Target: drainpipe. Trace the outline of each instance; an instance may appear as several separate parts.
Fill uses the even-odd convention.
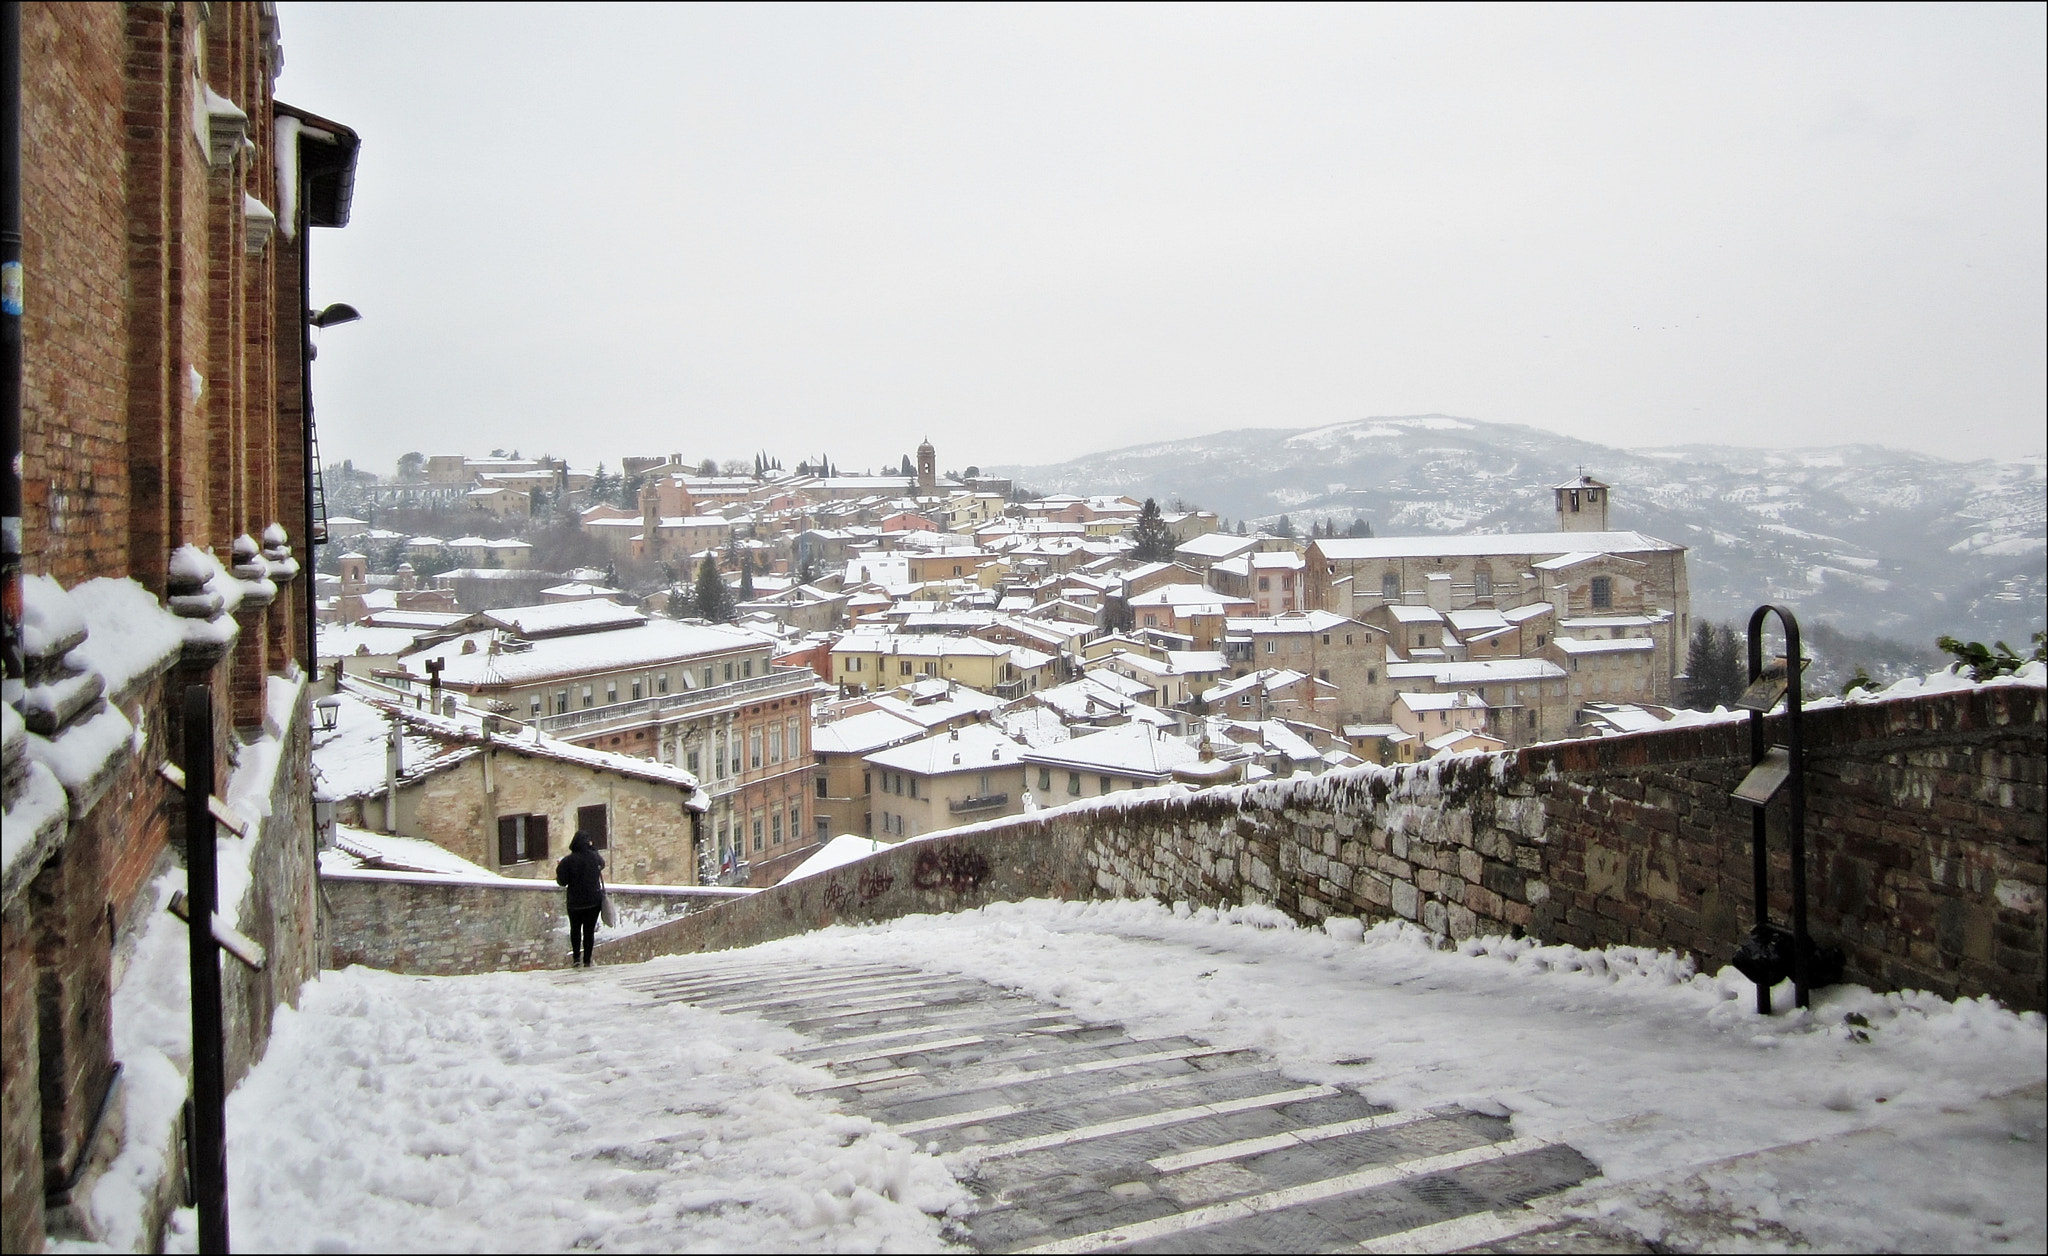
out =
[[[23,364],[22,310],[23,286],[20,192],[21,178],[20,3],[10,0],[0,7],[0,625],[0,664],[4,664],[4,681],[0,681],[0,694],[9,704],[22,698],[25,672],[20,637],[23,607],[22,576],[23,545],[21,392]]]
[[[299,153],[294,153],[291,165],[296,186],[293,205],[299,264],[299,324],[301,359],[301,402],[303,425],[303,575],[306,623],[306,668],[309,687],[318,681],[316,572],[314,486],[321,470],[315,465],[316,450],[311,379],[312,337],[310,295],[310,240],[307,183]],[[302,141],[295,129],[289,141],[296,146]]]

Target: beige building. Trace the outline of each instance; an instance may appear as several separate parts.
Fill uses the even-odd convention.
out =
[[[1026,749],[992,726],[975,724],[866,755],[872,790],[868,800],[877,839],[896,840],[1022,812],[1025,777],[1021,757]]]
[[[898,633],[855,631],[842,636],[831,650],[832,679],[850,693],[887,691],[919,679],[948,681],[1005,699],[1017,698],[1053,683],[1054,656],[1022,646],[1007,645],[978,638],[930,633]]]
[[[865,760],[867,755],[928,736],[925,726],[887,711],[869,710],[817,725],[812,731],[812,751],[815,764],[813,807],[818,841],[844,834],[874,836],[871,808],[872,770]]]
[[[1335,712],[1340,719],[1383,719],[1394,690],[1385,672],[1389,635],[1382,628],[1324,610],[1271,615],[1238,617],[1227,620],[1224,652],[1233,676],[1244,676],[1259,669],[1291,669],[1335,686],[1337,697]]]

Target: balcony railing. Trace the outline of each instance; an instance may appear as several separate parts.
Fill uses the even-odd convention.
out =
[[[971,812],[993,810],[1007,807],[1009,800],[1008,792],[1001,792],[969,797],[948,802],[948,806],[950,813],[959,814]]]
[[[549,735],[562,736],[570,732],[623,723],[645,723],[686,717],[694,713],[802,692],[819,684],[816,675],[806,667],[744,679],[704,689],[690,690],[545,716],[529,721]]]

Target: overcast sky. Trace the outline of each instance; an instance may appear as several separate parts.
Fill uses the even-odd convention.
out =
[[[351,227],[315,233],[314,299],[357,304],[365,321],[325,332],[316,378],[323,453],[387,470],[400,452],[554,451],[585,467],[633,452],[797,458],[823,451],[848,470],[893,460],[929,433],[944,467],[1052,461],[1131,443],[1243,426],[1304,427],[1375,415],[1435,412],[1532,425],[1625,447],[1707,440],[1763,446],[1874,442],[1960,458],[2044,448],[2044,388],[2044,7],[2038,6],[1012,8],[290,4],[280,5],[286,61],[279,97],[358,128],[364,138]]]

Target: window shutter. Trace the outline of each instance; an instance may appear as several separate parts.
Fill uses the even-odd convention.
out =
[[[513,816],[505,816],[498,819],[498,856],[500,864],[512,864],[520,861],[521,854],[520,850],[519,817]]]
[[[546,815],[532,815],[527,817],[528,857],[534,860],[544,860],[549,856],[548,823]]]

